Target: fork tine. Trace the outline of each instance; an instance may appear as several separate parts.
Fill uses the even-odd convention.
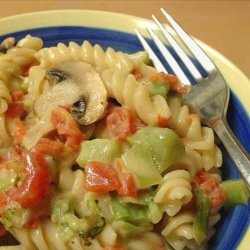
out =
[[[152,29],[147,27],[147,29],[155,43],[158,48],[161,52],[164,57],[164,58],[171,68],[175,74],[180,80],[182,83],[191,85],[191,83],[183,71],[178,64],[175,59],[171,54],[167,48],[161,41],[159,38]]]
[[[196,81],[197,82],[202,79],[202,76],[193,63],[180,46],[174,39],[172,36],[166,29],[153,14],[152,16],[153,20],[154,20],[161,30],[163,34],[173,48],[177,54],[181,59],[194,78]]]
[[[199,62],[204,68],[207,72],[212,72],[216,69],[215,66],[208,56],[207,56],[199,46],[184,30],[162,7],[161,9],[161,10],[163,14],[179,36],[185,44],[193,54]]]
[[[158,58],[153,51],[147,42],[139,32],[136,28],[135,31],[137,35],[137,36],[145,50],[149,55],[150,58],[153,62],[156,69],[161,72],[168,73],[166,69]]]

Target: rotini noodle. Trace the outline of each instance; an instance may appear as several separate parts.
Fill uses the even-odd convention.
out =
[[[129,250],[153,250],[155,249],[160,250],[164,250],[165,248],[165,244],[163,240],[160,236],[155,233],[151,232],[146,232],[148,233],[144,233],[142,236],[133,238],[132,239],[128,241],[127,248]]]
[[[180,210],[182,206],[190,202],[192,198],[192,188],[190,183],[191,179],[189,172],[185,170],[176,170],[166,174],[163,178],[163,183],[160,184],[157,191],[154,201],[157,203],[163,204],[165,208],[166,212],[169,216],[173,216],[177,214]]]
[[[196,151],[200,153],[203,160],[203,167],[207,172],[214,167],[220,167],[222,163],[222,156],[220,150],[214,143],[214,133],[211,128],[201,126],[200,117],[197,115],[190,114],[189,109],[186,105],[181,106],[181,99],[177,97],[171,97],[167,100],[169,105],[171,116],[170,128],[176,131],[178,135],[184,138],[184,142],[187,146]]]
[[[115,70],[110,78],[111,78],[111,82],[109,84],[112,90],[112,96],[116,98],[119,103],[127,106],[136,112],[141,119],[147,124],[153,125],[157,125],[160,118],[168,119],[170,115],[169,109],[167,104],[164,98],[160,95],[156,95],[151,98],[149,94],[148,90],[146,86],[136,81],[135,77],[131,74],[127,75],[121,70]]]
[[[68,241],[66,243],[61,235],[60,229],[54,224],[48,220],[41,225],[40,225],[35,229],[26,229],[12,228],[10,231],[20,243],[19,249],[26,250],[84,250],[103,250],[103,249],[97,240],[93,240],[91,246],[86,246],[84,240],[79,237],[74,237]],[[5,249],[0,247],[0,249]]]
[[[104,70],[108,68],[112,68],[116,67],[121,68],[125,71],[125,67],[127,73],[132,70],[134,66],[132,61],[128,57],[128,56],[121,52],[116,53],[111,47],[105,53],[99,45],[92,46],[88,41],[84,41],[82,45],[79,45],[74,42],[70,42],[68,47],[61,43],[58,44],[57,47],[45,48],[36,53],[36,57],[40,62],[40,66],[47,69],[53,65],[57,64],[64,61],[75,60],[80,61],[84,61],[90,64],[100,73]]]
[[[167,220],[166,225],[162,232],[162,234],[170,245],[176,250],[181,250],[188,246],[189,243],[192,244],[194,238],[193,233],[193,229],[194,215],[190,213],[186,212],[183,212],[173,217],[171,217]]]

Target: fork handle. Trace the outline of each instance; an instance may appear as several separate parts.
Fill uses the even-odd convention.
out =
[[[224,119],[220,119],[222,120],[219,120],[215,123],[213,128],[218,136],[225,147],[231,158],[233,160],[241,175],[249,189],[250,191],[250,156],[249,154],[243,147],[230,128],[226,120]]]

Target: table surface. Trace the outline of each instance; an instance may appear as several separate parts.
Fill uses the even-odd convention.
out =
[[[4,0],[0,0],[0,18],[12,15],[36,11],[63,9],[90,9],[110,11],[129,14],[146,18],[150,18],[152,13],[164,20],[160,12],[160,8],[163,7],[181,23],[185,26],[186,30],[191,34],[214,48],[225,56],[241,69],[249,78],[250,75],[250,0],[246,1],[214,1],[204,0],[196,1],[188,0],[182,1],[174,0],[170,1],[156,0],[152,1],[138,0],[106,0],[102,1],[94,0],[90,1],[80,0],[76,1],[50,0],[38,1]]]

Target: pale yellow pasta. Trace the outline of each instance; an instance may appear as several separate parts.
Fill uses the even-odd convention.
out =
[[[32,36],[30,35],[26,35],[23,39],[19,40],[16,46],[19,48],[28,48],[33,50],[36,51],[40,50],[43,46],[43,42],[41,38]]]
[[[9,131],[7,129],[5,116],[4,115],[0,115],[0,131],[1,129],[0,138],[0,147],[3,148],[9,145],[10,144],[12,139],[10,133],[9,135]]]
[[[185,148],[185,152],[183,156],[169,168],[169,170],[184,169],[188,171],[190,174],[192,179],[196,174],[196,173],[201,171],[203,168],[203,159],[200,153],[199,153],[188,146],[186,144]]]
[[[126,69],[127,73],[133,69],[134,65],[132,61],[128,57],[125,53],[120,52],[116,52],[110,47],[106,52],[98,45],[92,46],[88,41],[84,41],[82,45],[78,45],[78,44],[74,42],[70,42],[68,46],[64,45],[65,44],[60,43],[55,47],[48,48],[44,48],[35,54],[40,63],[40,66],[44,68],[48,68],[54,65],[64,61],[73,60],[84,61],[92,65],[98,72],[102,72],[108,68],[112,68],[116,67]]]
[[[2,57],[0,54],[0,114],[2,114],[6,111],[8,107],[8,103],[12,102],[11,101],[11,97],[10,92],[8,88],[10,73],[15,71],[16,69],[16,68],[13,64],[2,60],[3,55]]]
[[[163,182],[158,186],[157,192],[154,198],[154,201],[163,205],[167,214],[170,216],[174,216],[175,215],[181,210],[182,206],[190,202],[193,196],[192,194],[191,179],[189,172],[185,170],[176,170],[166,174],[163,178]]]
[[[19,41],[16,47],[13,47],[14,39],[7,39],[4,41],[5,45],[9,48],[6,54],[0,55],[0,116],[1,114],[0,123],[1,131],[0,140],[0,144],[5,145],[5,146],[9,144],[11,140],[8,132],[5,125],[5,118],[2,114],[6,111],[8,107],[8,103],[12,101],[10,93],[10,89],[12,88],[12,81],[15,76],[20,73],[21,67],[31,63],[35,60],[34,55],[36,51],[42,47],[42,40],[36,37],[26,36],[25,38]]]
[[[108,83],[106,78],[104,80],[105,84],[110,86],[111,91],[110,95],[116,99],[120,104],[125,105],[134,110],[141,119],[143,121],[147,124],[153,125],[157,125],[160,118],[169,119],[170,113],[167,102],[162,96],[158,95],[151,97],[147,88],[144,84],[138,82],[132,74],[128,74],[121,69],[117,69],[112,72]]]
[[[49,220],[46,220],[40,225],[35,229],[12,228],[9,230],[14,237],[19,241],[20,245],[17,249],[26,250],[103,250],[100,244],[97,240],[92,240],[92,244],[90,246],[86,246],[85,242],[80,236],[76,236],[65,242],[65,237],[62,237],[62,233],[58,227],[53,223]],[[5,247],[0,247],[1,250],[5,250]]]
[[[13,64],[20,67],[27,65],[30,65],[36,61],[34,60],[36,60],[34,56],[36,52],[42,48],[43,44],[43,43],[41,39],[37,37],[33,37],[29,35],[27,35],[27,36],[19,41],[16,46],[13,47],[8,50],[7,53],[1,56],[3,61],[15,63]]]
[[[32,102],[33,101],[42,93],[44,89],[44,85],[48,84],[48,81],[45,80],[46,71],[42,68],[38,66],[34,66],[29,70],[29,74],[28,79],[29,79],[28,88],[28,93],[27,98],[32,98]]]
[[[214,228],[217,223],[218,223],[221,218],[221,217],[220,213],[216,213],[214,214],[209,216],[208,222],[208,226],[207,231],[208,233],[206,241],[207,241],[212,238],[212,237],[215,233],[216,232],[215,228]]]
[[[201,124],[199,116],[195,114],[194,115],[190,113],[189,108],[185,105],[182,106],[180,98],[176,97],[169,97],[167,100],[169,107],[171,115],[171,121],[169,126],[182,138],[186,146],[196,151],[201,155],[203,162],[202,168],[208,171],[214,167],[220,167],[222,164],[222,155],[220,149],[215,145],[214,140],[214,133],[211,128],[201,126]]]
[[[129,250],[157,250],[162,250],[166,249],[165,243],[161,237],[155,233],[151,232],[145,232],[147,233],[143,233],[141,236],[132,238],[128,241],[127,246],[124,247],[124,249]]]
[[[45,121],[41,120],[42,121],[37,121],[37,119],[32,120],[32,126],[28,128],[23,139],[22,144],[25,148],[29,149],[33,147],[39,140],[41,138],[54,128],[50,122]],[[36,123],[33,125],[34,121]]]
[[[0,56],[2,54],[4,54],[4,52],[13,47],[15,43],[15,38],[13,37],[8,37],[6,38],[2,41],[0,45],[3,50],[3,51],[0,52]]]
[[[100,236],[98,237],[100,241],[103,245],[111,246],[115,246],[117,244],[118,240],[118,236],[114,229],[113,229],[111,225],[107,224],[106,224],[104,228],[100,234]]]
[[[165,238],[168,243],[176,250],[181,250],[188,246],[188,244],[192,244],[194,238],[193,231],[194,215],[191,213],[187,212],[183,212],[173,217],[168,218],[165,227],[161,233]]]

